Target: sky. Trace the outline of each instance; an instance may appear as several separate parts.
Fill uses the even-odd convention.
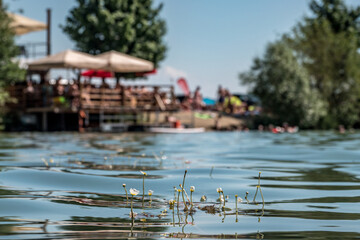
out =
[[[161,62],[157,74],[152,76],[146,81],[139,81],[138,84],[176,84],[176,80],[181,77],[185,77],[192,91],[199,85],[204,97],[215,97],[218,86],[221,85],[234,93],[245,93],[248,87],[241,85],[238,77],[239,73],[249,70],[255,57],[262,56],[268,43],[277,39],[284,33],[288,32],[305,16],[311,14],[308,7],[310,0],[198,0],[154,0],[154,6],[164,2],[164,7],[160,16],[166,21],[168,31],[164,39],[168,49],[165,60]],[[17,13],[22,9],[23,15],[46,23],[46,8],[52,8],[52,54],[68,49],[75,49],[75,43],[64,34],[59,26],[65,24],[65,20],[71,8],[76,6],[76,0],[3,0],[9,11]],[[29,42],[44,42],[47,34],[43,31],[24,35],[16,38],[17,44],[25,44]],[[359,5],[359,0],[345,0],[350,5]],[[51,77],[58,77],[59,71],[53,71]],[[182,92],[176,85],[176,93]],[[59,72],[68,76],[69,72]]]

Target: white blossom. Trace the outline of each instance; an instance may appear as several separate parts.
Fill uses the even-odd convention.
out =
[[[134,196],[138,195],[139,194],[139,190],[138,190],[134,188],[130,188],[130,190],[129,190],[131,195]]]

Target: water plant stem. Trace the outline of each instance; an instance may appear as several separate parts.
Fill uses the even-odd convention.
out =
[[[125,183],[123,186],[126,194],[126,203],[128,203],[128,194]]]
[[[184,206],[185,211],[186,210],[188,209],[185,201],[184,194],[185,180],[187,172],[187,170],[185,170],[183,180],[183,182],[181,186],[182,190],[182,196],[185,208]]]
[[[184,189],[182,185],[180,183],[179,187],[180,186],[182,194],[182,197],[184,205],[184,210],[188,210],[184,195]]]
[[[174,208],[172,208],[172,213],[173,221],[173,225],[175,228],[175,212]]]
[[[145,178],[145,174],[143,174],[143,190],[142,203],[142,207],[144,207],[144,203],[145,189],[145,184],[144,186]]]
[[[134,218],[133,205],[133,194],[131,197],[131,214],[132,220]]]
[[[238,195],[235,195],[235,203],[236,211],[236,215],[238,212],[238,205],[237,207],[238,199]]]
[[[256,187],[256,191],[254,197],[253,202],[255,202],[258,191],[260,187],[260,178],[261,172],[259,172],[258,179],[258,185]]]
[[[223,203],[224,201],[223,206],[224,212],[225,210],[225,206],[226,200],[224,194],[224,193],[225,192],[221,191],[223,199]]]
[[[192,194],[193,193],[191,190],[190,195],[190,200],[191,208],[190,209],[194,208],[193,207],[193,205]]]
[[[179,210],[179,201],[180,191],[178,191],[177,202],[177,207]]]
[[[263,205],[265,204],[265,203],[264,199],[263,194],[260,186],[259,189],[262,199]]]

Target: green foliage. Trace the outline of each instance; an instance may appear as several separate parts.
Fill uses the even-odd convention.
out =
[[[299,24],[294,31],[294,38],[290,41],[295,51],[298,52],[303,66],[308,70],[312,81],[320,93],[322,97],[328,104],[328,114],[326,124],[322,127],[332,127],[340,124],[351,126],[358,121],[360,110],[359,100],[360,92],[360,57],[357,51],[357,34],[350,31],[334,32],[330,22],[326,20],[320,20],[305,24]]]
[[[341,124],[350,128],[359,122],[360,110],[360,56],[358,51],[360,44],[360,7],[356,8],[347,7],[343,0],[314,0],[309,4],[314,16],[307,17],[295,26],[292,32],[284,36],[282,41],[270,44],[264,57],[255,59],[251,72],[240,75],[244,82],[253,86],[253,92],[262,99],[268,111],[284,121],[300,122],[306,126],[324,128],[334,128]]]
[[[16,57],[18,53],[18,49],[14,42],[14,34],[9,27],[11,20],[6,13],[5,8],[0,6],[0,106],[4,105],[6,101],[9,101],[9,96],[5,89],[6,86],[17,81],[24,80],[25,76],[25,70],[20,69],[17,62],[13,61],[14,57]]]
[[[320,1],[312,0],[310,4],[310,8],[314,14],[315,17],[311,18],[305,18],[310,24],[316,22],[320,20],[324,20],[328,21],[334,33],[339,33],[346,32],[353,33],[360,37],[360,31],[359,27],[360,17],[360,7],[355,8],[349,7],[345,4],[343,0],[322,0]],[[360,45],[360,38],[358,41],[358,45]]]
[[[239,75],[243,82],[251,86],[253,94],[259,96],[262,102],[264,110],[271,112],[274,118],[293,124],[308,127],[315,125],[320,118],[325,115],[324,107],[325,105],[320,99],[318,92],[310,86],[309,77],[306,70],[299,64],[291,49],[287,45],[284,41],[279,41],[268,45],[265,53],[262,58],[256,58],[250,71]]]
[[[97,54],[111,50],[116,50],[130,55],[148,60],[157,64],[165,58],[166,47],[162,39],[166,32],[166,26],[165,21],[160,18],[159,14],[163,6],[162,4],[154,8],[151,0],[77,0],[77,6],[72,9],[69,16],[67,17],[65,26],[61,26],[63,30],[70,38],[76,42],[76,45],[79,50],[93,54]]]

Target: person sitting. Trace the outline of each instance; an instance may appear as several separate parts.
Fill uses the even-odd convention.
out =
[[[185,96],[185,97],[181,103],[181,107],[183,110],[187,110],[187,111],[191,110],[192,102],[192,98],[188,97],[190,96]]]
[[[91,95],[90,97],[91,92],[91,88],[92,88],[90,84],[86,84],[82,90],[81,93],[80,97],[81,99],[82,104],[89,105],[93,104],[91,102]]]
[[[194,93],[193,100],[193,106],[194,110],[201,110],[203,105],[203,100],[202,96],[200,92],[200,87],[198,86],[195,91]]]
[[[27,81],[27,87],[23,90],[26,98],[26,105],[27,107],[31,107],[34,100],[35,90],[31,81]]]
[[[76,108],[79,107],[79,99],[80,93],[78,85],[74,83],[72,83],[69,88],[68,92],[68,96],[71,102],[71,106],[72,108]]]
[[[229,90],[226,90],[226,96],[224,100],[224,111],[227,113],[238,113],[241,109],[242,104],[241,100],[237,97],[232,95]]]

